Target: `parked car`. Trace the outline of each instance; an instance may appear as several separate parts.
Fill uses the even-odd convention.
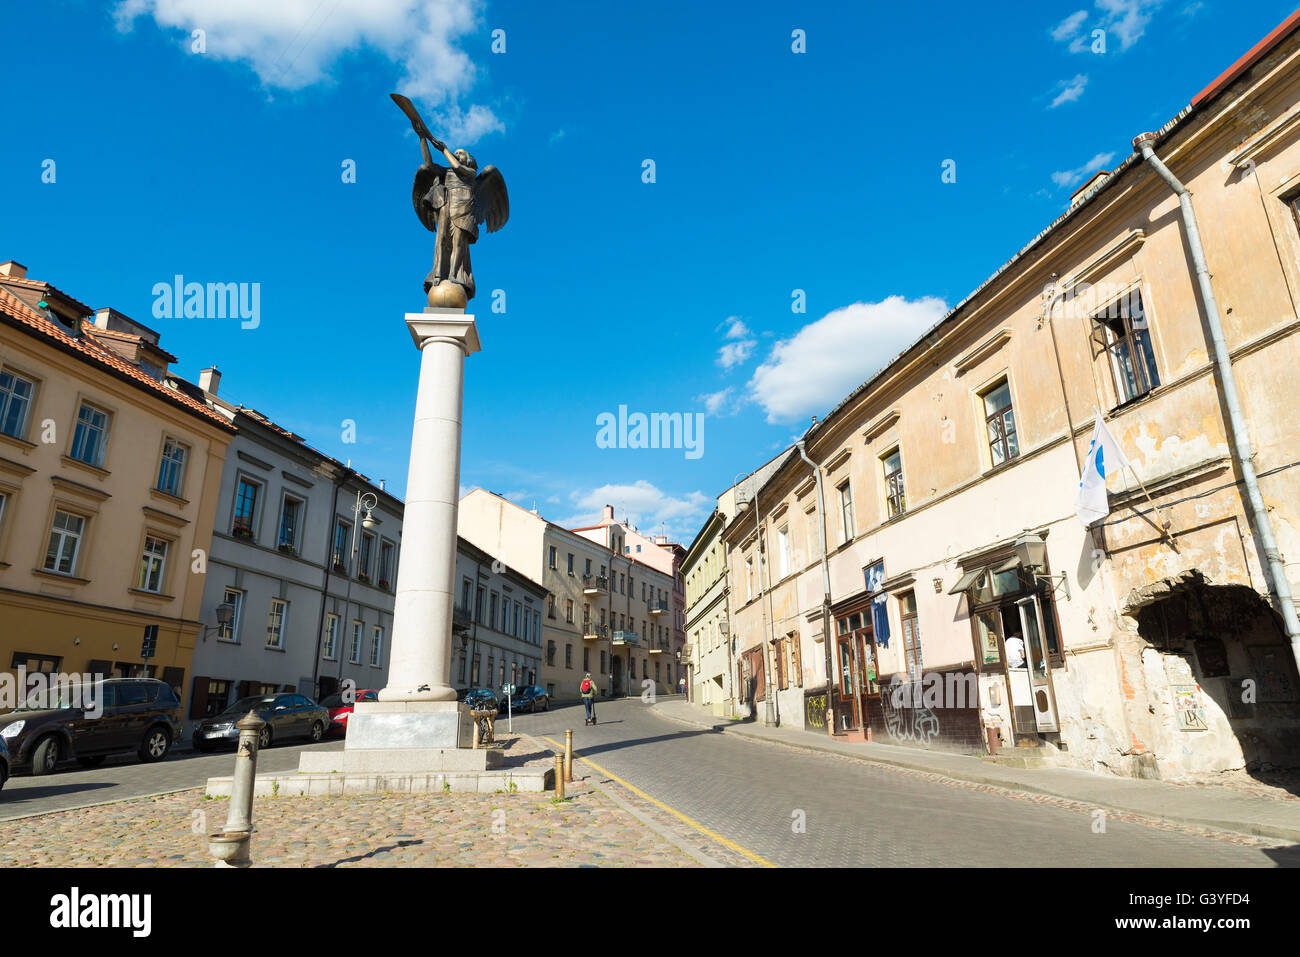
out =
[[[497,697],[491,689],[483,688],[468,688],[457,691],[457,700],[464,702],[474,710],[497,709],[498,705]]]
[[[320,701],[321,706],[327,709],[329,714],[329,722],[327,734],[334,735],[346,735],[348,719],[352,713],[355,702],[377,700],[378,689],[356,691],[353,704],[346,703],[341,694],[333,694]]]
[[[508,703],[504,692],[499,699],[501,713],[506,713],[508,709],[514,712],[532,712],[549,710],[549,698],[544,688],[534,685],[521,685],[516,687],[515,693]]]
[[[274,742],[302,736],[314,742],[321,740],[330,722],[329,710],[301,694],[282,692],[244,698],[237,701],[220,714],[206,719],[195,728],[192,737],[193,746],[197,751],[206,752],[224,744],[237,744],[239,735],[236,723],[250,712],[254,712],[266,722],[259,735],[259,749],[266,749]]]
[[[2,789],[10,774],[9,756],[6,743],[4,738],[0,736],[0,789]]]
[[[181,704],[173,689],[161,680],[147,678],[127,678],[98,681],[82,695],[75,693],[77,686],[64,686],[49,695],[34,695],[20,707],[0,717],[0,733],[8,747],[8,761],[13,769],[29,767],[35,776],[53,772],[61,760],[74,758],[85,768],[97,767],[109,754],[135,751],[143,762],[161,761],[181,734]]]

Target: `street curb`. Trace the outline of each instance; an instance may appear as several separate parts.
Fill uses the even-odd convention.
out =
[[[1002,788],[1006,790],[1054,797],[1114,812],[1138,815],[1149,819],[1178,825],[1202,827],[1238,834],[1300,843],[1300,828],[1152,812],[1149,808],[1128,806],[1119,802],[1099,803],[1056,789],[977,773],[937,770],[923,763],[885,757],[856,754],[805,742],[781,741],[725,725],[714,725],[660,711],[660,716],[683,725],[732,735],[755,742],[847,758],[864,763],[881,765],[919,771],[954,780]]]
[[[56,814],[64,814],[89,809],[103,807],[115,804],[141,800],[181,793],[188,791],[202,791],[205,786],[199,785],[122,798],[91,804],[79,805],[75,807],[54,809],[32,812],[11,817],[0,817],[0,823],[4,823],[23,820]]]
[[[631,815],[697,863],[706,868],[726,868],[724,864],[697,850],[687,847],[678,837],[637,809],[631,806],[612,791],[612,789],[599,780],[599,775],[592,768],[592,784],[604,794],[617,806]],[[530,741],[538,748],[560,754],[564,753],[551,745],[519,731],[520,736]],[[583,760],[575,750],[575,760]]]

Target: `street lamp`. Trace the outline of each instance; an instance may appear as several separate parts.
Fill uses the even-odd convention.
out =
[[[363,492],[358,490],[352,512],[353,516],[350,561],[345,564],[344,573],[347,579],[345,594],[345,605],[344,620],[348,621],[350,614],[350,595],[352,580],[354,576],[358,548],[357,543],[358,525],[370,531],[379,521],[374,518],[372,510],[377,504],[377,496],[372,492]],[[344,659],[343,649],[339,648],[339,659],[338,680],[341,684]],[[358,521],[360,514],[364,508],[366,515]]]
[[[220,630],[225,627],[230,625],[233,620],[234,612],[234,608],[232,604],[228,602],[223,602],[216,606],[215,610],[218,624],[214,625],[209,625],[203,626],[203,632],[202,639],[206,641],[209,633],[213,630]]]
[[[1055,589],[1055,577],[1039,573],[1046,569],[1046,544],[1042,536],[1026,530],[1013,545],[1018,562],[1032,575],[1035,581],[1049,581]],[[1066,572],[1062,571],[1059,579],[1064,588],[1067,600],[1071,599]]]

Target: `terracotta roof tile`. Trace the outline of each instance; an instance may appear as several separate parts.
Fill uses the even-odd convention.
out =
[[[0,318],[67,351],[104,368],[112,374],[152,393],[168,402],[232,433],[237,430],[230,422],[203,403],[167,387],[94,339],[89,333],[102,332],[88,322],[82,321],[83,336],[74,337],[5,289],[0,288]]]
[[[53,286],[47,282],[11,276],[2,276],[0,280],[0,284],[12,283],[30,288],[53,292],[69,302],[87,315],[93,314],[94,310],[89,306]]]

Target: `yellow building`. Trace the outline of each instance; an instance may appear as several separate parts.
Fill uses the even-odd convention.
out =
[[[198,617],[223,461],[235,429],[224,418],[162,383],[172,357],[159,347],[157,333],[110,309],[93,310],[50,285],[26,279],[26,268],[12,261],[0,264],[0,669],[155,676],[167,681],[184,699],[192,651],[201,627]]]

